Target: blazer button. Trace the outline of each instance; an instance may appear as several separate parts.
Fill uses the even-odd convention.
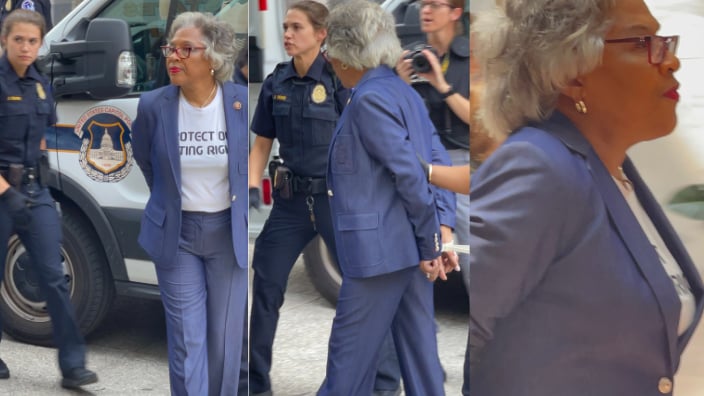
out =
[[[665,377],[661,377],[659,380],[658,384],[658,388],[659,392],[663,394],[667,394],[671,393],[673,386],[672,382],[669,378]]]
[[[327,193],[329,197],[333,197],[333,195],[334,195],[332,190],[330,188],[327,192]]]
[[[236,199],[236,195],[232,195],[231,200],[233,203]]]

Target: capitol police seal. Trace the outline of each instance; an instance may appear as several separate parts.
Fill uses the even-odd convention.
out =
[[[36,11],[36,9],[34,1],[30,0],[23,0],[21,4],[20,8],[25,10]]]
[[[118,182],[126,177],[132,168],[133,160],[133,154],[131,144],[131,119],[121,110],[115,107],[102,105],[91,108],[80,117],[73,132],[82,140],[79,157],[79,164],[86,174],[94,181],[108,183]]]

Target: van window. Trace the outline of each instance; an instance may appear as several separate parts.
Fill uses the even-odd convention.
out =
[[[172,15],[176,15],[182,12],[191,11],[208,12],[216,14],[223,8],[223,0],[179,0],[175,1],[165,0],[115,0],[99,13],[98,17],[123,19],[129,24],[133,47],[137,62],[137,82],[132,92],[142,92],[152,90],[168,82],[166,77],[164,64],[160,48],[165,42],[167,22],[171,5],[176,7]],[[225,1],[226,6],[231,2]]]

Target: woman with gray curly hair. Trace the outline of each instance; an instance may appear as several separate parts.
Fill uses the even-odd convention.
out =
[[[343,85],[354,90],[339,121],[330,145],[327,173],[328,192],[339,263],[343,277],[330,339],[326,378],[318,395],[369,395],[372,391],[376,359],[385,336],[391,331],[399,358],[406,395],[444,395],[442,369],[439,362],[434,324],[432,280],[457,266],[456,254],[443,263],[440,247],[441,239],[449,242],[454,221],[454,198],[451,193],[430,187],[416,155],[428,162],[449,164],[449,158],[441,144],[421,99],[392,69],[401,53],[393,18],[376,4],[365,1],[349,1],[333,8],[328,19],[327,58]]]
[[[673,74],[681,66],[675,54],[678,36],[657,36],[659,25],[643,0],[503,0],[492,10],[479,14],[472,28],[474,53],[481,66],[485,87],[479,111],[489,132],[509,137],[472,176],[470,326],[470,374],[473,395],[671,395],[679,358],[701,316],[703,288],[700,275],[658,204],[626,155],[627,149],[637,143],[665,136],[675,128],[678,83]]]
[[[247,88],[231,83],[235,58],[234,32],[228,24],[209,14],[185,12],[174,20],[166,45],[162,49],[171,85],[142,94],[140,99],[132,135],[134,156],[151,192],[145,208],[138,241],[155,263],[161,296],[166,316],[170,382],[172,395],[235,395],[237,391],[247,294],[248,239],[247,233],[247,181],[248,122],[247,113]]]

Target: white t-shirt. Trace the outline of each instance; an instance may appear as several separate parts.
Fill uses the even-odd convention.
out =
[[[696,307],[696,303],[689,284],[682,272],[681,268],[672,255],[658,231],[638,200],[636,195],[628,181],[628,187],[614,177],[614,180],[621,191],[644,232],[657,253],[661,263],[673,284],[681,303],[680,318],[678,328],[678,336],[683,334],[693,323]]]
[[[228,172],[228,154],[227,133],[221,88],[218,86],[216,94],[212,102],[202,108],[193,107],[181,93],[179,100],[178,127],[178,134],[181,170],[181,180],[182,210],[215,213],[226,209],[231,206]]]

